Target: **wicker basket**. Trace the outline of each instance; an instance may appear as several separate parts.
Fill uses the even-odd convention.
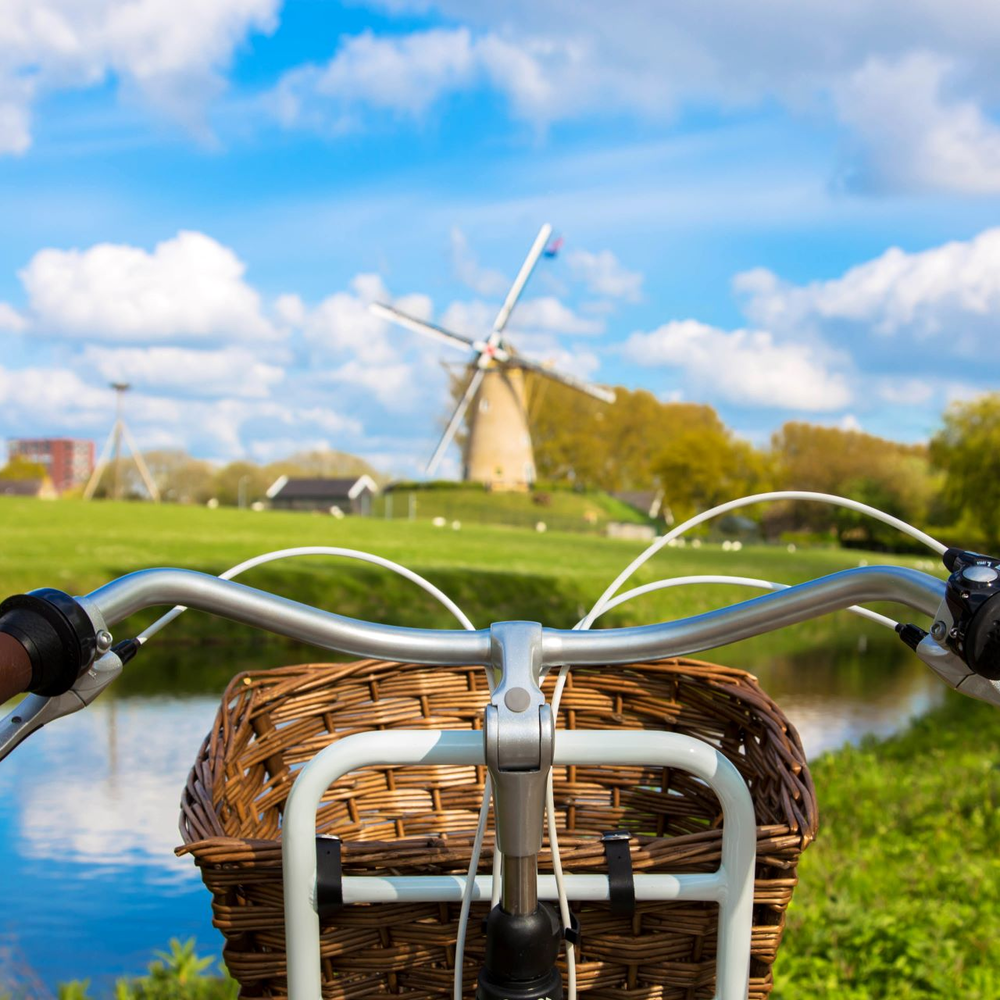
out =
[[[484,671],[478,667],[432,667],[363,661],[337,665],[305,665],[239,675],[230,685],[212,731],[198,755],[182,799],[180,854],[192,853],[213,896],[214,922],[226,935],[225,959],[245,998],[287,996],[279,830],[281,811],[298,767],[336,738],[377,728],[478,729],[487,695]],[[750,998],[767,997],[799,856],[818,826],[815,795],[798,735],[751,675],[738,670],[681,659],[609,669],[573,669],[562,700],[558,727],[581,729],[657,729],[693,735],[719,747],[747,780],[754,801],[758,831]],[[440,874],[466,871],[485,775],[485,767],[366,768],[343,777],[327,792],[318,814],[318,831],[343,837],[343,871],[352,874]],[[572,766],[554,769],[563,866],[574,872],[605,871],[601,831],[629,827],[633,868],[644,872],[705,872],[719,867],[722,813],[713,792],[686,772],[665,768]],[[573,904],[584,934],[578,953],[578,988],[593,998],[708,998],[713,994],[717,907],[712,903],[639,903],[634,918],[611,916],[607,904]],[[322,926],[323,996],[346,1000],[389,993],[414,998],[446,997],[450,993],[459,905],[427,904],[348,905]],[[471,996],[484,948],[478,903],[467,936],[464,977]],[[487,840],[481,865],[490,865],[492,846]],[[550,858],[543,852],[539,867],[551,871]]]

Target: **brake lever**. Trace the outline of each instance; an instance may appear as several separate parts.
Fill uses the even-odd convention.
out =
[[[926,664],[947,684],[962,694],[1000,707],[1000,681],[988,679],[974,672],[959,655],[937,640],[944,640],[956,626],[951,605],[946,596],[935,615],[931,632],[926,634],[914,648],[916,655]]]
[[[79,677],[71,689],[60,695],[49,697],[33,694],[26,696],[0,723],[0,761],[30,735],[55,719],[72,714],[88,706],[121,674],[124,664],[120,656],[113,650],[109,650],[92,664],[89,670]]]

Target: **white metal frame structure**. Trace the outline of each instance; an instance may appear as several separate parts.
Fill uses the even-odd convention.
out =
[[[84,489],[83,500],[90,500],[110,463],[114,471],[113,499],[121,500],[121,455],[123,441],[151,498],[155,502],[161,501],[159,490],[122,416],[123,394],[131,387],[126,383],[110,383],[116,394],[116,418],[111,430],[103,446],[97,463]]]
[[[634,878],[636,900],[711,900],[720,904],[715,1000],[745,1000],[749,973],[756,838],[755,816],[749,790],[733,764],[715,748],[697,739],[673,733],[608,731],[559,731],[553,764],[614,765],[648,764],[687,770],[706,782],[718,795],[724,814],[720,868],[707,874],[636,874]],[[327,788],[340,777],[357,768],[376,765],[434,764],[445,765],[483,764],[485,760],[483,732],[472,731],[393,730],[348,736],[320,752],[298,773],[286,805],[282,829],[282,854],[289,995],[292,1000],[321,1000],[320,925],[316,901],[316,811]],[[344,905],[354,902],[455,901],[461,899],[465,881],[455,876],[373,877],[344,877]],[[608,900],[610,883],[604,875],[567,875],[565,879],[569,900]],[[556,899],[555,877],[539,877],[539,898]],[[492,899],[492,877],[476,879],[476,897],[485,901]]]

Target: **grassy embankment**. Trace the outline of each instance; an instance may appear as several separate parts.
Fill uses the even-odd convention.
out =
[[[578,492],[564,489],[538,489],[531,492],[492,492],[474,484],[416,484],[412,490],[402,485],[389,494],[381,494],[374,502],[374,515],[406,520],[412,503],[415,517],[426,520],[442,517],[449,522],[458,520],[467,528],[477,524],[502,525],[534,529],[540,521],[549,530],[584,532],[602,531],[610,521],[645,524],[649,520],[629,505],[601,491]]]
[[[374,551],[422,573],[452,597],[479,627],[493,620],[526,618],[565,628],[577,621],[644,544],[570,532],[536,532],[489,525],[436,529],[429,522],[327,517],[297,513],[261,512],[163,505],[29,501],[0,498],[0,594],[49,585],[80,594],[118,575],[149,566],[180,566],[216,573],[259,552],[296,545],[330,545]],[[409,582],[386,571],[355,562],[312,558],[287,561],[248,572],[242,582],[355,617],[397,624],[448,627],[455,625],[449,613]],[[886,556],[819,548],[790,553],[780,547],[755,546],[732,552],[707,543],[698,548],[666,549],[636,574],[634,584],[676,574],[738,574],[793,583],[868,561],[885,561]],[[180,681],[192,645],[225,647],[225,663],[206,665],[212,654],[200,655],[199,678],[219,687],[241,666],[261,662],[261,649],[278,649],[274,663],[317,655],[305,649],[278,645],[267,636],[202,615],[183,615],[156,644],[160,680],[172,669]],[[646,596],[610,613],[605,624],[641,624],[695,613],[750,596],[747,590],[716,586],[678,589]],[[844,629],[844,615],[830,617],[743,644],[739,648],[768,654],[856,643],[857,631]],[[154,615],[150,612],[118,627],[119,637],[145,625]],[[142,673],[134,670],[116,686],[119,692],[142,682]],[[740,652],[721,660],[741,665]],[[895,643],[894,637],[878,635],[877,641]],[[891,560],[914,565],[912,556]]]
[[[954,996],[969,1000],[996,1000],[1000,991],[1000,711],[954,694],[941,708],[914,722],[906,732],[882,742],[873,740],[827,755],[812,765],[820,804],[820,838],[805,854],[799,872],[801,881],[789,913],[787,936],[775,970],[775,1000],[883,1000],[927,1000]]]

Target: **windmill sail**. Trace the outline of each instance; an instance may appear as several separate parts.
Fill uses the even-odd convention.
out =
[[[406,328],[454,346],[472,350],[469,381],[451,416],[426,469],[427,475],[433,475],[474,400],[480,397],[469,434],[468,453],[495,448],[507,457],[493,461],[480,455],[478,462],[467,461],[469,470],[475,465],[484,471],[477,477],[496,486],[493,476],[519,483],[521,489],[535,477],[526,410],[523,401],[524,387],[520,371],[527,371],[555,381],[607,403],[614,403],[613,391],[515,354],[503,334],[512,313],[538,261],[549,245],[552,228],[547,222],[540,229],[485,339],[475,340],[411,316],[383,303],[372,303],[369,308],[374,314]],[[512,419],[517,426],[497,430],[497,416],[487,417],[492,393],[493,400],[507,407],[505,420]],[[482,416],[482,426],[491,425],[491,430],[478,432],[483,441],[477,442],[477,427]],[[509,475],[503,468],[504,464],[516,467]],[[511,452],[517,452],[521,457],[510,459]],[[515,393],[517,404],[511,402],[511,393]],[[505,391],[506,397],[497,394]]]
[[[429,476],[434,474],[445,452],[455,435],[468,408],[480,386],[485,376],[485,368],[475,368],[464,393],[458,403],[440,440],[426,468],[426,472]]]
[[[519,355],[515,355],[510,360],[508,364],[537,374],[577,390],[609,404],[615,402],[616,397],[613,391],[603,386],[587,382],[573,375],[558,371],[546,365],[525,358]]]
[[[470,339],[409,315],[390,306],[377,302],[372,302],[369,307],[372,313],[406,328],[422,334],[445,342],[452,346],[463,348],[475,347],[475,342]]]

